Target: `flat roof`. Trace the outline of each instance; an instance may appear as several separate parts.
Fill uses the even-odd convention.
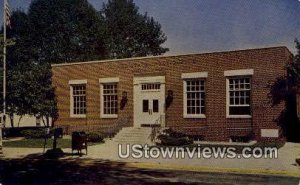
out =
[[[211,54],[215,54],[228,53],[245,51],[258,50],[264,50],[271,49],[282,48],[286,49],[292,56],[292,54],[288,49],[286,46],[277,46],[273,47],[269,47],[257,48],[244,49],[238,50],[220,51],[213,52],[197,53],[182,54],[174,55],[162,55],[154,56],[136,57],[131,58],[113,59],[109,59],[90,61],[78,62],[64,63],[54,64],[50,65],[53,67],[66,66],[72,65],[91,64],[99,63],[114,62],[124,61],[135,60],[147,59],[160,58],[165,58],[174,57],[185,56],[200,55]]]

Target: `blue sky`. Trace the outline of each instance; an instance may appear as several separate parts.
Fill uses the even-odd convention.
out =
[[[176,54],[209,52],[252,48],[261,47],[280,46],[286,46],[294,53],[296,52],[293,41],[297,36],[300,40],[300,0],[201,0],[135,0],[136,5],[138,6],[141,13],[147,12],[159,22],[168,39],[164,45],[170,48],[168,55]],[[27,10],[31,0],[9,0],[11,9],[21,8]],[[96,9],[100,9],[104,0],[88,0],[93,4]]]

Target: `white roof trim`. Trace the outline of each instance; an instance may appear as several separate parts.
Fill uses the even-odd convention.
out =
[[[160,58],[176,57],[185,56],[198,55],[213,54],[224,53],[237,52],[253,50],[262,50],[266,49],[283,48],[287,48],[284,46],[274,46],[274,47],[256,48],[240,49],[234,50],[220,51],[216,51],[201,53],[197,53],[179,54],[170,54],[172,55],[167,54],[156,56],[137,57],[130,58],[116,59],[97,60],[95,61],[87,61],[77,62],[67,63],[51,64],[52,67],[65,66],[75,65],[88,64],[92,64],[110,62],[126,61],[139,60],[145,59]]]
[[[196,72],[194,73],[182,73],[181,76],[182,79],[186,79],[197,78],[207,78],[208,76],[208,72]]]
[[[99,83],[118,83],[119,81],[119,77],[111,77],[109,78],[101,78],[99,79]]]
[[[224,76],[242,76],[253,75],[254,73],[254,69],[243,69],[239,70],[232,70],[224,71]]]
[[[136,84],[147,83],[163,83],[161,84],[165,83],[165,76],[149,76],[145,77],[134,77],[133,82],[136,86]]]
[[[73,85],[82,84],[87,84],[87,80],[86,79],[84,80],[69,80],[69,85]]]

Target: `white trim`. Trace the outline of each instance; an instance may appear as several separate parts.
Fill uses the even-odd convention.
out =
[[[229,94],[229,79],[231,78],[226,78],[226,118],[241,118],[243,119],[252,118],[252,115],[229,115],[229,103],[230,99]],[[250,88],[252,88],[252,87],[250,84]],[[250,104],[250,109],[251,107],[251,102]],[[251,83],[251,79],[250,82]]]
[[[133,81],[134,85],[140,84],[143,83],[159,83],[164,84],[165,82],[165,76],[149,76],[145,77],[134,77]]]
[[[87,84],[87,80],[85,79],[83,80],[69,80],[69,85],[74,85],[83,84]]]
[[[70,114],[70,118],[86,118],[86,114],[74,114],[73,111],[74,107],[73,102],[74,104],[73,99],[73,89],[72,85],[85,84],[85,83],[75,83],[70,84],[70,109],[69,108]],[[68,82],[70,83],[70,81]],[[87,107],[86,108],[87,110]]]
[[[82,114],[74,115],[76,114],[71,114],[70,117],[73,118],[86,118],[86,114]]]
[[[112,77],[108,78],[99,78],[99,83],[118,83],[119,81],[119,77]]]
[[[198,78],[207,78],[208,76],[208,72],[197,72],[193,73],[182,73],[181,76],[182,79]]]
[[[110,82],[106,81],[105,83],[100,83],[100,118],[106,118],[110,119],[109,118],[111,119],[118,118],[118,114],[104,114],[104,106],[103,91],[103,84],[108,83],[115,83],[115,81],[111,82],[110,80]],[[109,79],[114,79],[112,78],[111,78]],[[117,87],[118,89],[118,84]],[[108,79],[107,77],[106,79]],[[100,82],[100,79],[99,80]]]
[[[206,118],[206,115],[205,114],[193,115],[187,114],[185,112],[183,118]],[[186,109],[186,108],[185,107],[185,109]]]
[[[261,137],[277,138],[279,137],[279,130],[277,129],[261,129]]]
[[[227,114],[226,118],[241,118],[245,119],[248,118],[252,118],[252,116],[250,115],[229,115]]]
[[[140,111],[142,110],[141,108],[143,97],[144,97],[150,94],[155,94],[159,97],[159,101],[160,125],[161,127],[165,127],[165,76],[145,76],[141,77],[134,77],[133,80],[133,106],[134,114],[133,112],[134,118],[133,116],[134,127],[141,127],[141,120],[143,120],[143,118]],[[153,91],[142,91],[141,84],[143,84],[144,83],[160,83],[160,89]]]
[[[224,75],[225,77],[230,76],[243,76],[252,75],[254,74],[254,70],[252,69],[242,69],[240,70],[230,70],[224,71]]]
[[[187,85],[185,78],[183,81],[183,118],[206,118],[206,115],[204,114],[187,114],[187,91],[186,93]],[[205,94],[205,90],[204,88],[204,92]],[[204,108],[206,108],[205,106]],[[204,86],[205,88],[205,85]]]
[[[51,67],[66,66],[74,65],[91,64],[101,63],[112,62],[132,61],[138,60],[149,59],[154,59],[158,58],[158,59],[162,58],[177,57],[191,56],[196,55],[194,56],[212,54],[224,53],[228,53],[245,51],[249,51],[254,50],[252,51],[268,49],[280,48],[287,49],[286,46],[272,46],[274,47],[256,48],[243,49],[237,50],[219,51],[214,52],[198,53],[179,54],[170,55],[166,54],[162,56],[155,56],[137,57],[132,58],[114,59],[103,60],[91,61],[86,61],[69,63],[51,64]]]
[[[107,119],[105,118],[110,119],[118,118],[118,115],[116,114],[101,114],[101,118]],[[103,110],[102,109],[102,111],[103,111]]]

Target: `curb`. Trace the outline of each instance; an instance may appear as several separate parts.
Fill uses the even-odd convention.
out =
[[[299,172],[285,171],[274,170],[262,169],[253,169],[233,168],[217,168],[207,167],[187,166],[183,166],[172,164],[166,164],[156,163],[158,164],[150,163],[140,163],[138,162],[134,163],[130,162],[126,164],[127,167],[142,168],[147,169],[168,170],[188,171],[193,172],[201,172],[222,173],[242,174],[249,175],[269,175],[276,176],[295,177],[299,177],[300,175],[300,170]]]

